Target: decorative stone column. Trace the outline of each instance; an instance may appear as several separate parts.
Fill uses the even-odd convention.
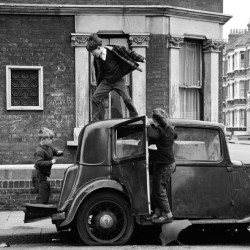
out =
[[[184,39],[183,37],[170,35],[168,38],[169,57],[169,114],[171,118],[179,118],[180,116],[180,106],[179,101],[180,103],[179,96],[179,78],[180,64],[179,60],[180,50],[180,44],[183,43]]]
[[[89,54],[86,48],[87,43],[89,34],[80,34],[73,33],[71,36],[71,44],[75,49],[75,96],[76,114],[75,112],[76,118],[76,126],[74,130],[74,141],[78,141],[78,136],[82,127],[84,127],[89,121]]]
[[[250,91],[248,91],[247,94],[247,98],[246,111],[246,115],[245,119],[246,121],[246,130],[248,133],[249,135],[250,133]]]
[[[204,120],[207,121],[218,122],[219,106],[219,56],[220,50],[224,45],[223,41],[218,40],[214,40],[208,39],[210,40],[206,40],[203,42],[204,62]]]
[[[136,70],[132,72],[132,99],[135,106],[138,112],[139,116],[144,115],[146,115],[146,63],[140,63],[140,66],[139,66],[142,70],[142,72]],[[146,58],[146,49],[149,45],[149,33],[137,34],[129,34],[129,39],[130,45],[132,48],[132,50]]]

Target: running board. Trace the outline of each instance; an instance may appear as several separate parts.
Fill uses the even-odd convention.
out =
[[[194,219],[190,219],[190,222],[194,225],[198,225],[203,224],[201,225],[210,224],[250,224],[250,217],[246,217],[242,219],[202,219],[198,220]]]
[[[42,220],[49,218],[50,218],[52,214],[58,213],[57,206],[55,205],[36,204],[35,204],[25,204],[25,209],[24,211],[25,215],[24,219],[24,223],[27,223]]]

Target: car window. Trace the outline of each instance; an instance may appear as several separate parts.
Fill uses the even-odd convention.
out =
[[[85,163],[91,164],[95,164],[102,163],[106,158],[108,145],[107,147],[107,134],[106,129],[98,128],[97,129],[93,129],[89,131],[88,129],[85,130],[82,147],[82,153],[83,157],[82,161]]]
[[[200,128],[176,127],[175,130],[178,135],[178,137],[174,144],[175,160],[183,160],[212,161],[219,161],[221,158],[221,147],[220,142],[219,131],[215,129],[204,128]]]
[[[115,149],[115,153],[118,158],[122,158],[132,156],[140,155],[144,153],[143,136],[143,125],[142,121],[137,122],[117,128],[115,132],[116,134]]]

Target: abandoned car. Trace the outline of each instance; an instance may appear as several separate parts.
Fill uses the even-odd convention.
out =
[[[79,136],[76,163],[68,168],[65,172],[58,206],[35,204],[26,204],[25,222],[30,222],[42,217],[51,216],[53,222],[59,230],[71,229],[77,231],[82,241],[89,245],[121,245],[127,243],[133,234],[135,223],[147,226],[153,225],[147,218],[151,213],[152,209],[150,199],[150,180],[147,132],[147,117],[144,116],[132,119],[113,119],[90,123],[83,128]],[[250,181],[249,176],[250,168],[239,161],[231,161],[222,124],[202,121],[172,119],[171,122],[178,136],[174,146],[176,162],[176,170],[172,177],[169,189],[169,198],[173,214],[174,220],[187,219],[193,224],[208,225],[214,224],[227,225],[237,228],[250,226]]]

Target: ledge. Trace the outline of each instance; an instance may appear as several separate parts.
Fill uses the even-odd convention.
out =
[[[18,164],[14,165],[0,165],[0,180],[30,180],[31,178],[31,174],[34,169],[34,164]],[[73,163],[71,164],[54,164],[52,167],[50,179],[63,179],[64,173],[67,168],[72,165],[73,165]]]
[[[34,164],[13,164],[11,165],[0,165],[0,170],[12,170],[29,169],[34,169]],[[68,164],[54,164],[52,168],[61,169],[65,169],[70,166],[74,164],[75,163],[72,163]]]
[[[101,14],[105,13],[105,15],[139,15],[156,16],[154,15],[163,16],[177,16],[183,18],[187,18],[194,19],[203,20],[225,24],[232,16],[221,13],[205,11],[190,9],[186,8],[176,7],[165,5],[88,5],[52,4],[34,4],[0,3],[0,14],[27,14],[38,15],[42,14],[47,15],[76,15]]]

